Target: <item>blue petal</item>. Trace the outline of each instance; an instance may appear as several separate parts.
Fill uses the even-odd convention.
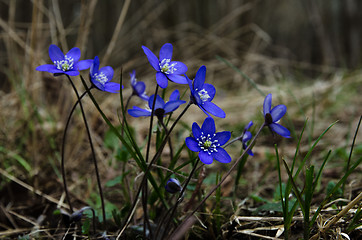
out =
[[[217,117],[224,118],[225,118],[226,115],[224,111],[216,105],[214,103],[210,102],[204,102],[204,104],[202,104],[202,107],[208,112],[213,115]]]
[[[95,78],[91,76],[91,80],[94,85],[100,90],[103,91],[105,91],[105,87],[104,84],[101,83],[96,80],[95,79]]]
[[[57,61],[65,60],[64,59],[64,55],[62,51],[61,51],[59,47],[53,44],[52,43],[49,47],[49,56],[52,61],[52,62]]]
[[[181,105],[187,102],[182,100],[178,100],[176,101],[170,101],[166,103],[164,107],[165,113],[173,112],[174,111]]]
[[[248,141],[252,138],[252,136],[251,132],[247,131],[245,131],[242,138],[242,142],[246,143]]]
[[[133,84],[133,88],[138,96],[140,96],[143,92],[144,94],[145,88],[146,87],[144,82],[137,82],[134,86]]]
[[[188,83],[186,78],[183,76],[172,74],[167,74],[167,78],[176,83],[181,84],[186,84]]]
[[[286,138],[290,138],[290,131],[286,128],[281,125],[276,123],[273,123],[268,126],[276,133]]]
[[[205,135],[210,134],[212,136],[215,132],[216,131],[215,127],[215,123],[213,118],[209,117],[207,117],[202,125],[201,130],[204,134]]]
[[[170,96],[169,101],[173,101],[180,100],[180,97],[179,90],[177,89],[173,91]]]
[[[205,80],[206,74],[206,68],[205,66],[201,66],[197,72],[195,77],[194,84],[194,89],[201,90],[203,88]]]
[[[184,63],[177,61],[172,61],[169,63],[170,65],[175,64],[174,66],[176,70],[171,74],[173,74],[182,75],[186,73],[188,69],[186,65]]]
[[[216,136],[212,139],[214,140],[218,140],[218,144],[220,144],[220,146],[224,145],[231,137],[231,132],[227,131],[222,131],[224,132],[220,132],[216,133]]]
[[[211,164],[213,162],[213,158],[211,154],[210,156],[207,151],[200,151],[198,157],[199,155],[199,158],[201,161],[202,162],[205,164]]]
[[[208,102],[211,102],[213,99],[215,95],[216,91],[215,87],[211,84],[204,84],[202,88],[203,89],[198,89],[200,90],[204,89],[206,91],[210,98],[207,99]]]
[[[111,82],[107,82],[104,87],[104,91],[110,92],[112,93],[116,93],[120,91],[120,85],[119,83]]]
[[[193,94],[194,88],[193,87],[192,80],[189,79],[186,74],[184,75],[186,79],[188,84],[191,91],[191,94]]]
[[[265,98],[264,100],[263,109],[264,116],[268,113],[270,113],[272,101],[272,94],[268,94]]]
[[[159,61],[155,54],[150,50],[147,47],[143,46],[142,47],[142,48],[148,59],[151,65],[156,71],[160,71],[159,62]]]
[[[165,105],[164,101],[158,94],[156,97],[155,108],[153,109],[163,109]],[[153,95],[149,98],[148,102],[150,110],[151,109],[152,109],[154,99],[154,95]]]
[[[99,67],[99,60],[98,56],[95,56],[94,61],[93,59],[93,63],[90,68],[90,75],[92,76],[96,73],[98,73]]]
[[[136,73],[134,69],[131,74],[130,72],[131,81],[130,79],[131,83],[131,85],[134,87],[136,85],[137,81],[136,80],[136,75],[135,77]]]
[[[232,160],[230,156],[223,148],[219,147],[217,148],[217,152],[213,152],[213,158],[218,161],[222,163],[228,163],[232,161],[230,160]]]
[[[253,123],[251,120],[246,127],[245,126],[244,131],[247,131],[253,124]]]
[[[165,74],[161,72],[157,72],[156,75],[156,80],[158,85],[162,88],[166,88],[168,85],[168,80]]]
[[[104,74],[107,78],[108,79],[107,82],[111,81],[113,77],[114,73],[114,72],[113,68],[109,66],[106,66],[102,68],[99,71],[99,73],[104,73]]]
[[[192,126],[192,133],[195,139],[196,137],[196,139],[199,138],[201,135],[201,130],[199,126],[195,121]]]
[[[81,54],[81,52],[79,48],[75,47],[76,48],[72,48],[66,55],[68,57],[69,57],[73,58],[74,62],[78,62],[80,58]]]
[[[78,76],[79,75],[79,71],[75,70],[71,70],[69,71],[65,71],[64,74],[71,76]]]
[[[270,113],[272,117],[274,123],[275,122],[276,122],[280,120],[285,114],[287,110],[287,107],[284,105],[279,105],[275,107],[271,110],[271,112]]]
[[[140,107],[134,106],[133,109],[129,109],[128,112],[131,116],[136,117],[147,116],[151,116],[151,112],[147,110],[139,108]]]
[[[149,99],[149,96],[148,96],[144,93],[141,94],[137,96],[141,97],[140,98],[146,101],[150,100]],[[123,88],[123,87],[122,86],[122,88]]]
[[[192,137],[187,137],[185,140],[186,145],[191,151],[196,152],[200,152],[202,150],[198,144],[198,140],[197,142],[196,139]]]
[[[163,45],[160,50],[159,56],[159,60],[160,62],[164,59],[169,59],[171,60],[172,58],[173,48],[172,44],[168,43],[167,43]]]
[[[52,64],[44,64],[46,65],[41,65],[37,67],[36,68],[37,71],[44,71],[52,73],[54,72],[49,72],[55,70],[61,71],[59,70]],[[62,70],[61,72],[63,72]]]
[[[76,69],[79,70],[85,70],[90,68],[93,63],[93,59],[89,59],[87,60],[83,60],[79,61],[76,65]]]

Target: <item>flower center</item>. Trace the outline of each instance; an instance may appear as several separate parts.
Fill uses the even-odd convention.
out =
[[[207,91],[204,89],[203,89],[199,91],[198,94],[203,102],[208,101],[209,98],[211,98]]]
[[[74,59],[70,57],[65,56],[65,58],[63,60],[59,61],[54,61],[54,64],[58,70],[67,71],[71,70],[72,68],[73,70],[74,63]]]
[[[103,85],[108,81],[108,79],[106,75],[102,72],[100,73],[96,73],[93,75],[94,79]]]
[[[177,69],[175,68],[176,64],[177,63],[173,63],[170,65],[169,63],[172,61],[169,59],[163,59],[159,64],[161,70],[160,71],[166,74],[173,74]]]
[[[220,146],[217,139],[213,140],[213,138],[217,135],[215,134],[214,133],[212,137],[210,134],[204,135],[204,133],[202,132],[200,137],[196,139],[198,142],[199,147],[204,151],[206,151],[209,155],[214,152],[217,152],[217,150],[216,148]]]
[[[269,125],[273,123],[273,121],[272,117],[270,113],[266,113],[268,114],[265,114],[265,122],[268,126]]]

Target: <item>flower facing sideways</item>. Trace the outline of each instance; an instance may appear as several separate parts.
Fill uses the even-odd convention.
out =
[[[113,93],[117,93],[120,89],[120,83],[110,82],[112,80],[114,72],[113,68],[109,66],[106,66],[100,69],[99,68],[99,58],[96,56],[93,61],[93,63],[90,69],[90,78],[93,85],[100,90]]]
[[[215,95],[216,91],[214,86],[210,84],[205,84],[206,70],[206,66],[201,66],[197,72],[195,78],[193,82],[185,75],[188,82],[191,91],[190,100],[193,104],[197,105],[203,112],[209,116],[209,113],[217,117],[225,118],[225,112],[215,104],[211,102]]]
[[[183,84],[188,84],[184,76],[179,76],[185,74],[187,70],[187,66],[183,63],[178,61],[171,61],[172,58],[173,48],[172,44],[166,43],[160,48],[159,58],[157,58],[155,54],[150,50],[147,47],[143,46],[142,47],[152,67],[157,71],[156,76],[156,80],[158,84],[161,88],[166,88],[168,85],[168,79],[176,83]]]
[[[250,131],[248,131],[249,129],[253,124],[253,123],[251,120],[248,125],[244,128],[243,134],[241,139],[243,148],[244,150],[248,148],[247,142],[252,139],[252,135]],[[247,152],[250,156],[253,156],[254,155],[252,151],[251,150],[250,148]]]
[[[181,191],[182,189],[180,182],[176,179],[174,178],[170,178],[167,182],[165,186],[165,190],[168,192],[173,194]]]
[[[215,123],[212,117],[207,117],[201,127],[195,122],[193,123],[192,128],[193,137],[187,137],[185,141],[187,146],[191,151],[198,152],[199,159],[205,164],[211,164],[214,159],[222,163],[227,163],[231,162],[231,158],[227,152],[220,146],[224,145],[230,138],[232,134],[228,131],[225,131],[216,133]]]
[[[170,96],[169,101],[165,103],[165,102],[158,94],[156,97],[155,107],[154,114],[159,118],[157,119],[162,119],[165,115],[174,111],[181,105],[185,103],[187,101],[180,100],[180,95],[178,90],[175,90]],[[128,110],[128,112],[131,116],[136,117],[147,116],[151,116],[152,111],[151,111],[155,95],[153,95],[149,98],[148,103],[148,107],[145,109],[140,108],[136,106],[135,106],[131,109]]]
[[[81,53],[80,48],[72,48],[68,53],[64,55],[62,51],[55,45],[53,44],[49,46],[49,56],[53,63],[54,64],[47,64],[39,66],[35,69],[38,71],[44,71],[52,73],[56,76],[58,75],[65,74],[71,76],[75,76],[79,75],[79,71],[87,69],[92,65],[92,59],[79,61]]]
[[[272,100],[272,94],[268,94],[265,99],[264,101],[263,108],[263,112],[265,120],[265,126],[268,126],[271,131],[276,133],[286,138],[290,138],[290,132],[288,129],[277,123],[285,114],[287,109],[288,108],[284,105],[280,105],[276,106],[272,109],[271,110]]]
[[[134,69],[132,73],[130,73],[131,79],[131,84],[133,91],[133,93],[132,94],[137,96],[146,101],[149,99],[149,96],[146,95],[145,90],[146,86],[144,82],[138,81],[137,81],[136,77],[136,73]]]

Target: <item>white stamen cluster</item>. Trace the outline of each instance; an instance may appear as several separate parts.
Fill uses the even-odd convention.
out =
[[[73,69],[74,65],[74,59],[70,57],[67,57],[66,54],[64,60],[58,61],[54,61],[54,65],[55,65],[57,69],[64,71],[68,71],[72,69]]]
[[[161,70],[160,71],[166,74],[173,74],[177,69],[175,68],[176,64],[177,63],[173,63],[170,65],[169,63],[172,61],[169,59],[163,59],[159,64]]]
[[[202,150],[207,152],[210,156],[212,152],[217,152],[217,150],[216,148],[220,146],[217,139],[213,140],[213,138],[217,135],[215,134],[214,133],[212,137],[210,134],[204,135],[203,131],[202,133],[201,131],[201,136],[195,140],[198,141],[198,145]]]
[[[100,73],[95,73],[93,76],[94,79],[103,85],[108,81],[108,79],[106,75],[102,72]]]
[[[198,91],[198,94],[203,102],[207,101],[210,97],[211,98],[207,91],[204,89],[200,90],[202,91]]]

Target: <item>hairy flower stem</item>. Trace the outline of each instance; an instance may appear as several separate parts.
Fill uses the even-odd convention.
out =
[[[132,95],[130,95],[126,102],[126,104],[124,108],[124,113],[126,113],[131,99],[134,95],[133,93]],[[124,126],[125,118],[125,114],[123,114],[122,122],[121,135],[122,137],[124,133]]]
[[[91,89],[87,89],[79,98],[76,102],[72,108],[70,112],[64,129],[62,142],[61,159],[61,169],[63,180],[64,191],[65,191],[67,201],[71,212],[73,212],[72,203],[71,205],[70,197],[68,189],[66,180],[65,167],[65,148],[66,136],[70,122],[70,121],[75,110],[77,106],[80,101],[90,90]]]
[[[162,142],[158,150],[148,165],[147,169],[146,170],[142,179],[142,181],[134,198],[134,200],[132,206],[126,219],[126,221],[124,225],[121,229],[116,239],[119,239],[122,234],[128,225],[133,214],[133,213],[138,201],[137,200],[141,191],[142,187],[145,183],[147,179],[149,173],[152,166],[155,162],[160,156],[164,147],[166,144],[171,133],[176,125],[183,115],[187,112],[188,108],[193,104],[190,101],[187,105],[177,118],[169,130],[169,131]]]
[[[168,141],[170,153],[170,162],[172,162],[173,158],[173,150],[171,138],[169,138]],[[167,127],[163,121],[163,119],[160,119],[159,122],[162,126],[164,129],[166,134],[168,134],[168,130]]]
[[[144,228],[143,226],[144,237],[146,240],[146,225],[149,230],[150,237],[152,238],[152,229],[151,229],[147,211],[147,192],[148,190],[147,185],[147,181],[142,183],[142,202],[144,213]],[[157,83],[154,95],[155,96],[152,105],[150,121],[150,124],[149,129],[147,146],[145,162],[148,163],[149,155],[151,140],[152,130],[153,122],[155,107],[157,93],[158,93],[159,86]]]
[[[193,168],[190,173],[188,178],[187,178],[185,183],[179,195],[179,199],[178,197],[177,201],[173,207],[172,211],[169,217],[169,221],[171,221],[176,211],[178,205],[182,202],[184,194],[185,191],[194,173],[197,168],[197,166],[200,161],[200,160],[198,157],[197,160]],[[161,239],[164,239],[164,235],[167,231],[170,226],[170,224],[168,224],[164,230],[163,235],[162,234]]]
[[[97,163],[95,155],[95,152],[91,136],[90,131],[85,114],[81,100],[77,90],[73,82],[69,76],[67,74],[68,79],[71,84],[76,95],[79,103],[82,114],[82,115],[86,129],[90,146],[91,147],[92,157],[95,169],[96,177],[99,191],[101,202],[102,211],[104,228],[107,229],[106,224],[106,219],[105,206],[104,201],[102,188],[100,180],[99,172]]]
[[[216,190],[216,189],[220,187],[226,179],[231,173],[234,169],[239,163],[247,152],[253,145],[255,141],[259,135],[261,131],[265,126],[265,123],[263,123],[256,134],[252,140],[249,145],[231,167],[226,174],[223,175],[223,177],[217,185],[213,187],[210,191],[202,200],[196,207],[184,220],[178,227],[174,232],[168,239],[172,239],[173,235],[179,231],[179,229],[181,229],[184,223],[186,223],[196,212],[204,203]]]

